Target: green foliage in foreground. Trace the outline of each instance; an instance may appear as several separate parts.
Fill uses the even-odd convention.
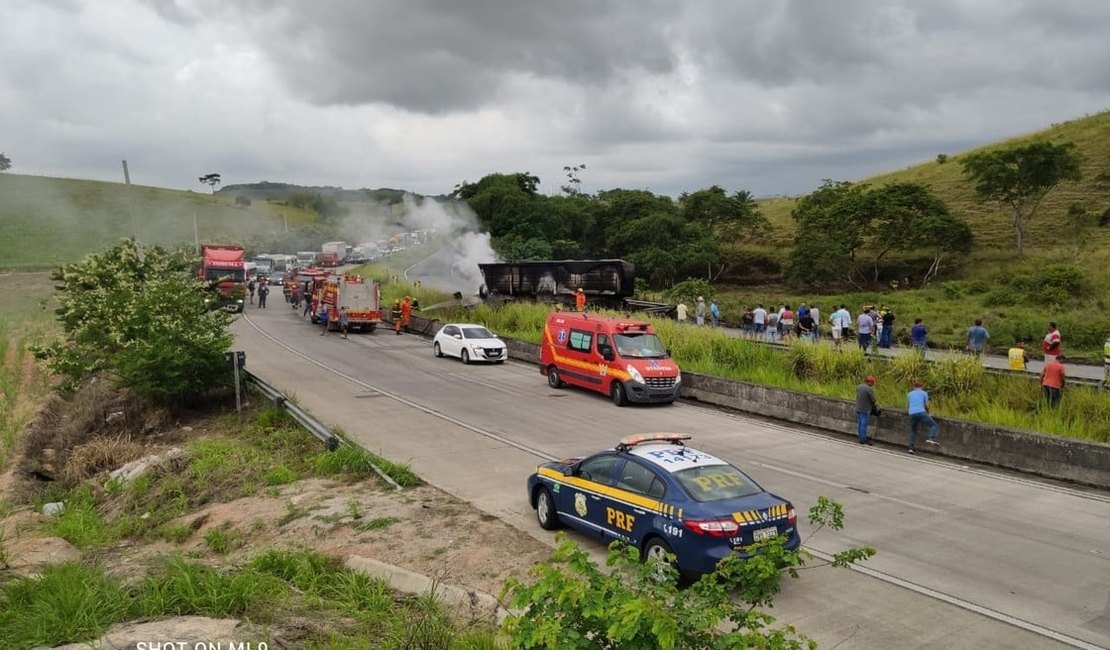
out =
[[[225,312],[207,310],[202,284],[192,277],[191,259],[184,252],[170,253],[157,247],[141,247],[132,240],[124,240],[111,249],[55,271],[52,277],[56,281],[60,306],[57,312],[65,336],[41,351],[49,359],[51,369],[67,378],[71,386],[90,374],[105,370],[112,372],[120,383],[153,402],[168,405],[185,405],[214,386],[225,382],[224,354],[232,340],[227,328],[231,319]]]
[[[439,648],[465,650],[495,647],[493,629],[479,624],[464,625],[456,621],[434,595],[399,600],[384,582],[344,567],[339,559],[307,551],[270,551],[257,556],[243,567],[222,569],[170,557],[135,585],[107,573],[102,567],[77,563],[48,565],[38,577],[17,577],[0,584],[0,648],[22,648],[94,640],[115,623],[141,618],[186,615],[242,618],[262,626],[286,623],[295,618],[311,623],[301,625],[300,638],[285,639],[297,647]]]
[[[536,566],[528,582],[509,578],[504,588],[512,607],[522,612],[506,619],[503,628],[513,648],[532,648],[597,650],[635,648],[699,650],[741,648],[816,648],[816,643],[797,633],[791,626],[774,626],[775,618],[756,609],[771,606],[784,574],[797,579],[799,570],[822,565],[807,565],[814,557],[803,548],[792,552],[783,548],[784,537],[759,543],[749,550],[755,554],[746,559],[735,553],[721,561],[715,573],[704,576],[687,588],[680,589],[677,570],[668,563],[650,562],[641,564],[639,550],[617,541],[611,544],[608,559],[609,572],[602,571],[576,544],[564,538],[549,562]],[[826,527],[840,531],[844,520],[842,505],[821,496],[808,514],[814,529],[810,537]],[[874,548],[851,548],[835,555],[829,565],[844,567],[875,555]]]
[[[1083,386],[1069,386],[1059,409],[1042,409],[1038,382],[1032,377],[985,373],[977,359],[962,358],[936,363],[915,362],[916,357],[902,357],[893,362],[866,357],[852,345],[838,353],[826,345],[795,343],[788,352],[746,340],[730,337],[715,330],[676,324],[673,320],[646,318],[654,324],[662,340],[683,370],[843,399],[854,399],[854,388],[867,373],[877,375],[876,391],[880,404],[894,411],[905,408],[905,396],[915,378],[924,380],[933,399],[934,414],[1094,441],[1110,442],[1110,393]],[[538,343],[549,308],[541,304],[509,304],[495,309],[485,305],[457,314],[450,312],[436,314],[441,319],[463,318],[484,324],[500,335]],[[918,363],[910,372],[904,365]]]

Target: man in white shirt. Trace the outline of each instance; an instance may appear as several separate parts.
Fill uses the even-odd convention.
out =
[[[810,315],[813,320],[814,326],[813,325],[812,335],[815,341],[820,341],[820,311],[816,306],[810,307]]]
[[[759,304],[755,310],[753,310],[753,321],[755,334],[759,337],[763,337],[766,327],[767,313],[762,304]]]

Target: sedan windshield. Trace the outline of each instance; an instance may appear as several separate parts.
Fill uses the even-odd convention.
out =
[[[489,330],[483,327],[467,327],[462,329],[464,338],[469,339],[489,339],[496,338]]]
[[[616,344],[617,350],[621,357],[630,358],[667,358],[667,353],[660,340],[655,334],[645,333],[626,333],[614,335],[614,340]]]
[[[738,498],[762,493],[762,489],[751,479],[734,467],[727,465],[709,465],[690,468],[672,474],[694,500],[702,502]]]

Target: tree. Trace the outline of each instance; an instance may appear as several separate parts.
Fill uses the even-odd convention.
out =
[[[853,282],[856,269],[856,254],[873,230],[866,194],[866,186],[826,179],[816,191],[798,200],[791,214],[797,223],[793,255],[787,271],[788,276],[794,281],[811,284],[833,281]]]
[[[735,241],[742,238],[762,234],[769,227],[769,223],[759,209],[753,195],[749,192],[741,190],[729,197],[721,187],[715,185],[709,188],[691,193],[683,193],[679,198],[680,213],[688,222],[705,225],[717,241]],[[711,281],[716,280],[727,268],[727,261],[718,255],[719,266],[707,266],[707,278]]]
[[[221,183],[221,175],[218,173],[210,173],[199,177],[199,181],[200,183],[209,185],[212,189],[213,194],[214,194],[216,186]]]
[[[577,196],[582,194],[580,189],[581,183],[578,173],[586,168],[585,162],[580,164],[572,166],[564,166],[563,170],[568,180],[566,185],[561,186],[561,190],[568,196]]]
[[[0,172],[10,169],[11,165],[11,159],[2,152],[0,152]]]
[[[1063,181],[1078,181],[1082,177],[1080,166],[1081,159],[1074,144],[1069,142],[1058,145],[1042,142],[1017,147],[968,155],[961,162],[965,177],[975,184],[975,191],[982,199],[996,202],[1011,209],[1010,223],[1014,231],[1017,255],[1022,256],[1024,252],[1024,236],[1027,225],[1032,220],[1045,196]]]
[[[232,340],[227,328],[232,318],[222,311],[207,311],[203,286],[192,274],[193,260],[184,252],[171,253],[156,247],[141,247],[130,238],[100,254],[91,255],[79,263],[67,265],[54,272],[60,306],[57,312],[65,336],[37,352],[49,359],[51,370],[66,377],[66,384],[72,386],[89,374],[104,371],[114,374],[120,384],[159,404],[185,405],[221,381],[226,374],[223,357]]]
[[[945,203],[926,186],[914,183],[893,183],[866,192],[866,205],[875,222],[874,235],[868,247],[875,251],[872,281],[879,282],[879,262],[889,251],[930,251],[933,260],[923,278],[923,285],[938,273],[941,262],[948,253],[968,253],[972,245],[972,231],[966,222],[951,215]]]
[[[502,590],[514,612],[502,624],[513,648],[591,649],[647,648],[697,650],[736,648],[812,648],[816,645],[789,626],[774,626],[775,618],[757,609],[771,607],[784,574],[796,578],[800,571],[822,565],[805,566],[814,558],[803,546],[796,551],[786,551],[782,537],[760,542],[744,550],[751,554],[747,559],[734,552],[719,563],[715,572],[680,590],[677,571],[671,564],[658,562],[639,563],[640,550],[618,541],[611,545],[607,564],[613,569],[605,573],[572,542],[563,539],[549,562],[536,565],[528,582],[509,578]],[[809,538],[825,527],[838,531],[843,527],[843,508],[826,497],[818,497],[818,503],[809,510],[809,522],[815,527]],[[827,565],[841,568],[870,558],[876,551],[870,548],[850,548],[835,555]]]

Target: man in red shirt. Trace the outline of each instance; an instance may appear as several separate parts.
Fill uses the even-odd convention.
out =
[[[1055,322],[1048,323],[1048,330],[1041,343],[1042,349],[1046,363],[1056,358],[1061,352],[1061,335]]]
[[[1058,406],[1065,383],[1066,370],[1062,362],[1064,358],[1062,354],[1056,356],[1044,365],[1041,375],[1041,382],[1043,394],[1050,408],[1054,408]]]

